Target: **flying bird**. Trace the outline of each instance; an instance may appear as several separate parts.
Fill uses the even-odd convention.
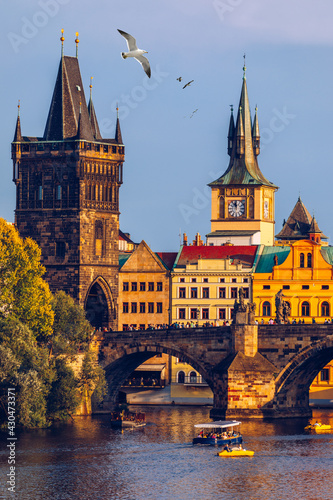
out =
[[[182,77],[178,77],[180,78],[177,78],[177,81],[181,82],[182,81]]]
[[[198,108],[194,110],[191,115],[190,118],[192,118],[194,114],[198,111]]]
[[[141,49],[138,49],[135,38],[129,34],[123,31],[118,29],[118,32],[126,39],[129,52],[121,52],[122,59],[125,59],[131,57],[135,58],[142,66],[145,72],[150,79],[151,76],[151,70],[149,62],[147,58],[142,55],[149,52]]]
[[[190,81],[183,86],[183,90],[184,89],[189,86],[191,85],[191,83],[195,80],[192,80]]]

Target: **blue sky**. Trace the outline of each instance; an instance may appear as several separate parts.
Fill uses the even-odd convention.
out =
[[[103,138],[114,137],[116,106],[118,101],[122,132],[125,147],[124,182],[120,191],[120,227],[139,243],[143,238],[154,251],[179,251],[180,233],[186,232],[190,242],[198,231],[203,236],[210,231],[210,190],[206,185],[223,173],[228,166],[227,133],[231,104],[238,105],[242,81],[243,54],[246,53],[247,81],[252,117],[257,104],[262,143],[259,165],[264,175],[279,187],[276,197],[276,234],[281,230],[283,219],[288,217],[299,195],[326,235],[333,241],[332,191],[333,143],[333,111],[332,88],[333,60],[333,3],[328,0],[136,0],[12,0],[2,7],[2,38],[0,48],[2,65],[0,217],[14,221],[15,198],[10,151],[17,114],[17,102],[21,100],[21,122],[23,135],[42,136],[53,91],[61,53],[60,35],[63,27],[65,55],[75,55],[75,31],[79,32],[79,61],[87,100],[90,79],[93,75],[93,99]],[[147,50],[152,72],[150,81],[136,61],[121,59],[120,52],[126,49],[125,39],[117,32],[118,28],[135,36],[139,47]],[[195,81],[183,91],[183,82]]]

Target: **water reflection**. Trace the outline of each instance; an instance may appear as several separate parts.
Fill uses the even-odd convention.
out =
[[[242,428],[246,447],[255,451],[254,457],[235,459],[218,457],[216,447],[193,446],[194,424],[209,420],[209,407],[134,407],[146,413],[147,427],[124,431],[111,429],[107,416],[89,417],[79,417],[73,422],[50,429],[25,432],[18,434],[17,459],[17,489],[20,500],[54,499],[58,500],[77,499],[127,499],[131,500],[150,499],[200,499],[252,500],[285,499],[328,499],[332,497],[333,445],[333,434],[310,435],[303,432],[308,419],[293,419],[262,421],[258,420],[243,421]],[[314,410],[313,423],[317,420],[333,425],[333,412]],[[4,479],[7,472],[6,451],[2,446],[1,455],[1,474]],[[13,498],[5,489],[5,482],[1,481],[1,498]]]

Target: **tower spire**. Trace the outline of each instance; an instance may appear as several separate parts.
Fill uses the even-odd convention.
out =
[[[64,31],[64,29],[61,29],[61,32],[62,34],[60,38],[61,42],[61,57],[63,57],[64,53],[63,47],[63,43],[65,39],[63,35]]]
[[[22,141],[21,127],[20,122],[20,99],[18,102],[18,112],[16,125],[13,142],[18,142]]]
[[[123,144],[122,136],[120,126],[119,116],[119,112],[118,103],[117,104],[117,109],[116,107],[117,115],[116,128],[115,139],[118,144]]]
[[[256,105],[255,111],[255,115],[252,128],[252,140],[253,150],[256,157],[260,154],[260,137],[258,120],[257,113],[257,107]]]
[[[230,109],[231,113],[230,117],[228,135],[228,154],[230,157],[232,150],[234,133],[235,131],[235,127],[233,113],[233,105],[230,105]]]
[[[79,34],[80,33],[76,32],[75,45],[76,43],[76,58],[78,58],[78,51],[79,37],[78,39]]]

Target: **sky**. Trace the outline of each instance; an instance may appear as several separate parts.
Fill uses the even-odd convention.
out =
[[[203,239],[210,231],[211,203],[209,183],[219,177],[228,167],[227,138],[231,104],[238,106],[242,83],[244,58],[246,54],[246,77],[252,117],[257,104],[262,147],[258,160],[262,174],[280,188],[276,194],[276,235],[300,196],[310,213],[315,216],[320,228],[333,244],[332,190],[333,145],[333,101],[332,97],[333,55],[333,2],[328,0],[94,0],[12,0],[2,4],[2,29],[0,49],[2,67],[0,169],[0,216],[13,223],[15,206],[15,187],[12,181],[11,142],[13,140],[19,99],[22,135],[42,137],[44,131],[61,55],[60,29],[64,29],[64,55],[75,56],[75,33],[79,32],[79,62],[87,102],[89,98],[90,77],[93,77],[93,100],[102,136],[106,138],[114,138],[117,102],[125,150],[124,181],[120,189],[120,228],[136,242],[143,240],[155,251],[179,251],[180,234],[186,233],[190,243],[198,231]],[[139,48],[147,50],[152,72],[150,80],[136,61],[122,58],[120,53],[126,50],[126,42],[116,29],[130,33],[136,38]],[[192,80],[192,84],[184,89],[182,85]]]

